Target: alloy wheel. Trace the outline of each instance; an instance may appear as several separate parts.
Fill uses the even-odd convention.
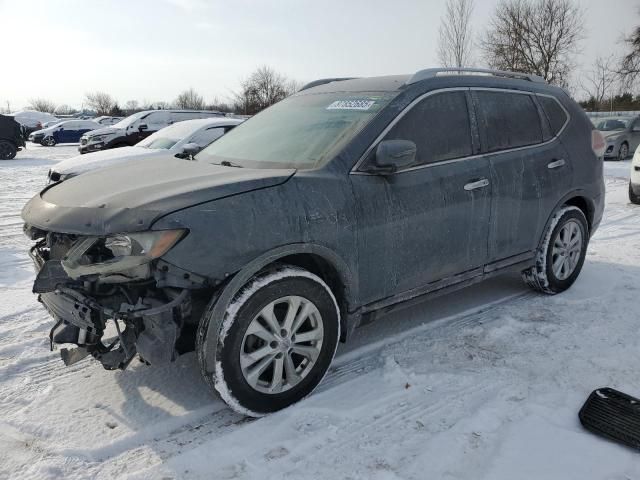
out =
[[[324,335],[323,319],[317,307],[308,299],[298,296],[285,296],[269,303],[256,315],[249,325],[244,335],[240,352],[240,366],[245,380],[251,387],[259,392],[273,394],[284,392],[294,387],[304,379],[314,367],[321,351]]]
[[[583,240],[582,229],[576,220],[568,220],[558,232],[555,239],[552,250],[552,266],[554,275],[560,280],[566,280],[575,270],[580,259]]]
[[[626,144],[622,144],[619,151],[619,160],[624,160],[628,157],[629,149],[628,145]]]

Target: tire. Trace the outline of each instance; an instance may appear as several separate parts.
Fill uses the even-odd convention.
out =
[[[43,146],[47,146],[51,147],[55,146],[57,142],[56,141],[54,137],[48,136],[50,137],[46,137],[41,141],[41,145]]]
[[[340,313],[336,299],[324,281],[314,274],[295,266],[281,265],[255,275],[234,297],[227,308],[221,322],[211,316],[217,299],[213,299],[202,318],[197,332],[196,349],[201,370],[206,381],[229,407],[241,414],[256,417],[280,410],[299,401],[311,393],[323,379],[334,357],[340,336]],[[215,344],[215,365],[208,367],[204,348]],[[277,323],[267,323],[268,316]],[[287,315],[290,310],[296,314]]]
[[[629,147],[627,143],[623,142],[619,148],[618,157],[617,159],[620,161],[625,160],[629,155]]]
[[[17,153],[17,147],[12,143],[7,141],[0,141],[0,160],[9,160],[14,159]]]
[[[628,193],[630,202],[637,205],[640,205],[640,195],[636,195],[634,192],[633,187],[631,181],[629,183],[629,189]]]
[[[543,241],[537,252],[534,266],[522,272],[523,280],[533,289],[543,293],[552,295],[565,291],[574,283],[581,271],[586,254],[589,238],[589,228],[585,215],[579,208],[572,206],[564,206],[554,214],[545,233]],[[580,242],[579,246],[571,246],[579,235]]]

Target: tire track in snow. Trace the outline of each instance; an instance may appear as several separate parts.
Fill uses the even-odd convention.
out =
[[[236,426],[253,423],[261,420],[243,417],[222,406],[219,410],[194,418],[191,414],[185,415],[189,420],[170,430],[148,432],[144,430],[105,447],[92,450],[67,449],[59,453],[68,456],[77,456],[89,462],[100,462],[100,469],[111,471],[121,465],[127,464],[127,471],[131,472],[147,467],[150,452],[163,461],[210,441],[215,436],[220,436]],[[408,338],[418,335],[427,337],[431,343],[445,337],[460,329],[498,319],[490,314],[499,307],[525,301],[536,295],[528,292],[507,297],[492,303],[406,330],[383,341],[363,347],[336,358],[336,366],[331,368],[325,379],[313,395],[319,397],[323,394],[384,367],[383,350],[398,344]],[[416,404],[409,404],[385,413],[380,413],[378,418],[372,420],[370,428],[383,428],[401,420],[410,422],[422,417],[433,410],[432,416],[451,403],[451,397],[448,390],[447,401],[431,403],[431,398]],[[501,386],[494,384],[491,389],[480,387],[476,389],[461,388],[455,398],[461,398],[472,393],[488,395]],[[367,432],[368,424],[357,427],[358,431]],[[388,410],[388,406],[381,405],[381,410]]]

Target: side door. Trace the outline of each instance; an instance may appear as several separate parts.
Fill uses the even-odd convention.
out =
[[[413,141],[417,147],[416,164],[393,174],[384,176],[366,173],[366,165],[373,160],[378,141],[350,176],[356,201],[358,258],[361,296],[364,304],[383,299],[401,298],[481,274],[487,258],[487,245],[491,192],[488,160],[476,155],[479,145],[470,120],[470,98],[466,89],[454,89],[428,93],[388,127],[386,132],[379,140],[405,139]]]
[[[565,193],[562,184],[571,185],[571,166],[563,146],[551,137],[548,123],[533,94],[527,92],[481,89],[472,92],[476,108],[483,151],[490,164],[492,192],[491,220],[489,234],[489,254],[487,270],[528,259],[537,246],[549,213]]]
[[[54,137],[58,143],[69,143],[73,142],[73,134],[76,128],[77,122],[73,121],[63,123],[56,133],[56,137]]]

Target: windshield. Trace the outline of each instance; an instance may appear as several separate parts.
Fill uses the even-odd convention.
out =
[[[196,156],[196,160],[217,164],[227,161],[236,166],[255,168],[288,168],[307,169],[319,167],[328,161],[358,133],[397,93],[337,93],[311,94],[290,97],[270,107],[234,129],[213,143]]]
[[[147,115],[149,113],[147,112],[139,112],[134,114],[133,114],[125,118],[119,122],[113,125],[114,128],[118,128],[125,129],[131,124],[135,121]]]
[[[188,122],[179,122],[164,128],[156,132],[140,142],[136,146],[153,149],[170,149],[177,143],[192,134],[196,128]]]
[[[596,128],[601,131],[609,131],[622,130],[626,129],[629,124],[630,119],[620,118],[610,118],[608,119],[604,119],[599,121]]]

